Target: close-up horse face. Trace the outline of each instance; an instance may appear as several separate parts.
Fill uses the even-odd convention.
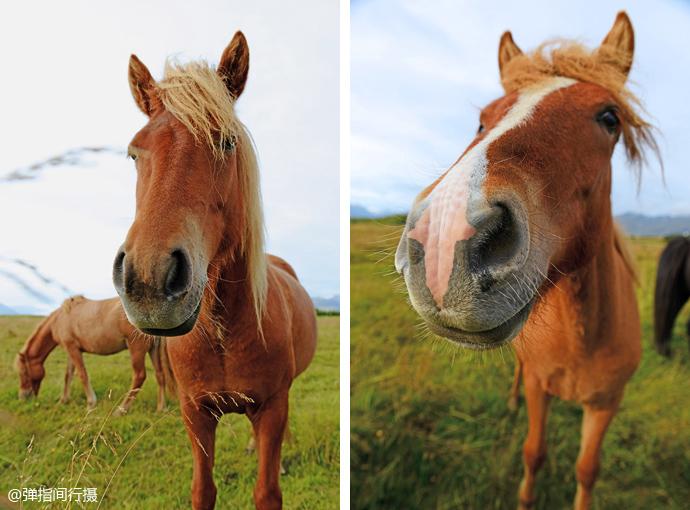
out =
[[[129,155],[135,162],[137,174],[135,219],[114,261],[113,280],[130,322],[143,332],[154,335],[171,336],[182,335],[192,330],[199,314],[210,263],[222,247],[226,248],[239,238],[230,221],[230,205],[235,210],[242,207],[241,198],[237,193],[238,140],[236,136],[223,136],[211,127],[209,139],[202,139],[168,110],[161,98],[161,90],[145,66],[133,55],[130,64],[130,84],[137,104],[150,120],[135,136],[129,146]],[[248,69],[248,47],[243,35],[238,33],[223,54],[217,72],[227,89],[228,100],[234,101],[243,91]],[[184,104],[180,107],[200,111],[199,105]]]
[[[396,254],[396,269],[404,278],[412,305],[432,332],[470,348],[485,349],[499,346],[513,339],[521,329],[544,288],[558,279],[560,274],[578,268],[591,257],[605,225],[606,211],[610,210],[611,156],[623,128],[623,119],[614,95],[600,85],[554,76],[509,93],[482,109],[476,137],[456,162],[440,177],[417,197],[412,206]],[[507,33],[501,40],[499,63],[502,71],[511,58],[522,54]],[[623,38],[620,43],[628,47],[632,60],[632,43]]]
[[[38,395],[42,381],[45,375],[45,371],[42,365],[32,365],[28,361],[23,353],[18,353],[15,362],[15,367],[19,374],[20,382],[19,390],[18,394],[20,399],[25,400]]]

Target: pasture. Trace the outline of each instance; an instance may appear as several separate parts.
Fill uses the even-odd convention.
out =
[[[155,412],[157,386],[151,364],[147,359],[147,379],[128,415],[115,418],[111,413],[128,388],[131,376],[128,352],[107,356],[85,355],[85,363],[99,400],[96,410],[88,414],[80,381],[75,377],[72,388],[72,400],[66,405],[59,405],[67,356],[57,348],[46,362],[46,376],[37,400],[22,402],[17,399],[18,379],[13,368],[14,357],[38,321],[38,317],[0,317],[0,506],[9,489],[21,487],[96,487],[102,509],[189,509],[192,471],[191,448],[182,423],[177,402],[168,400],[168,410],[160,415]],[[339,317],[328,316],[318,318],[319,340],[315,358],[309,368],[294,382],[290,395],[290,425],[293,439],[283,447],[283,463],[287,471],[280,479],[286,509],[337,509],[339,494]],[[244,453],[250,434],[250,425],[245,416],[229,415],[222,419],[218,428],[214,477],[218,488],[217,508],[253,508],[252,491],[256,476],[256,455]],[[40,508],[35,504],[25,504],[24,508]],[[51,508],[66,508],[63,502]]]
[[[522,444],[528,427],[524,399],[516,413],[508,410],[506,403],[515,365],[510,348],[481,354],[458,349],[444,341],[429,339],[419,326],[420,318],[411,310],[393,267],[393,256],[402,226],[400,217],[371,221],[353,221],[351,227],[351,496],[353,509],[511,509],[517,506],[517,490],[522,474]],[[620,411],[614,420],[604,442],[601,473],[594,491],[593,509],[688,509],[690,492],[690,359],[685,331],[690,306],[681,312],[672,337],[673,359],[667,360],[658,355],[652,345],[652,312],[656,262],[665,242],[661,239],[643,238],[630,240],[638,265],[640,284],[637,290],[643,330],[643,359],[629,385]],[[553,400],[547,430],[548,457],[537,478],[537,509],[571,508],[576,486],[574,466],[579,446],[581,410],[576,404]]]

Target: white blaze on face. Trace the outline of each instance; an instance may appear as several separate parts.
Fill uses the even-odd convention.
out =
[[[507,132],[527,122],[542,99],[553,92],[576,83],[573,79],[557,77],[521,92],[516,102],[492,130],[487,133],[484,138],[467,152],[454,166],[450,168],[437,186],[417,207],[427,207],[407,235],[423,245],[425,254],[426,284],[439,308],[443,308],[443,298],[447,291],[453,266],[456,242],[470,239],[476,232],[469,219],[481,215],[482,210],[490,207],[483,191],[483,185],[486,178],[488,165],[487,153],[491,144]]]

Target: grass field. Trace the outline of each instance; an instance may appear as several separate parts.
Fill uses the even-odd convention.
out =
[[[417,326],[419,319],[394,281],[392,255],[401,229],[394,220],[353,222],[351,229],[351,421],[352,509],[514,509],[517,505],[516,493],[522,473],[521,447],[528,428],[524,401],[517,412],[509,412],[506,403],[514,365],[510,353],[475,354],[453,348],[448,343],[425,341]],[[665,243],[659,239],[634,239],[631,245],[640,266],[641,282],[638,293],[642,321],[644,350],[641,365],[629,384],[623,404],[605,439],[600,477],[595,488],[593,509],[690,509],[690,358],[684,331],[690,308],[684,309],[674,331],[672,360],[662,359],[652,348],[652,302],[657,257]],[[581,410],[577,405],[556,400],[552,403],[548,428],[548,458],[537,480],[537,509],[571,508],[576,486],[574,467],[579,445]]]
[[[34,317],[0,317],[0,506],[9,489],[21,487],[97,487],[102,509],[189,509],[192,468],[191,451],[176,402],[169,403],[169,410],[161,415],[155,412],[156,381],[149,362],[147,381],[127,416],[115,418],[110,413],[127,390],[131,375],[127,352],[107,357],[85,355],[85,362],[99,400],[96,410],[87,414],[84,395],[77,377],[73,382],[72,401],[66,405],[58,404],[66,362],[65,354],[59,348],[47,359],[46,374],[38,400],[23,403],[17,399],[18,379],[12,366],[15,355],[39,319]],[[339,505],[339,317],[319,317],[319,343],[316,356],[309,369],[296,380],[291,391],[290,427],[294,438],[283,449],[283,461],[288,473],[280,479],[285,509],[334,509]],[[217,508],[253,508],[252,492],[256,474],[256,456],[244,453],[251,426],[245,416],[228,415],[220,422],[216,444],[216,465],[214,475],[218,489]],[[52,508],[66,508],[64,502]],[[24,508],[39,508],[35,503]]]

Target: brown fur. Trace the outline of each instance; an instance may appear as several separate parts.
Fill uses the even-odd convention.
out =
[[[96,404],[96,398],[83,362],[82,353],[109,355],[128,349],[132,360],[133,372],[132,387],[116,413],[121,414],[128,410],[146,378],[145,363],[145,356],[148,351],[154,366],[159,385],[158,408],[163,409],[166,401],[162,392],[164,383],[163,375],[159,363],[159,340],[142,334],[130,325],[127,321],[118,298],[99,301],[89,300],[82,296],[75,296],[65,300],[60,307],[39,323],[17,356],[16,365],[20,375],[20,397],[37,396],[45,371],[43,367],[45,360],[52,350],[59,345],[65,350],[68,356],[68,364],[61,402],[67,402],[72,377],[75,369],[82,382],[87,396],[87,403],[91,408]]]
[[[156,85],[138,58],[130,68],[130,83],[134,83],[134,99],[150,119],[131,141],[138,169],[136,217],[122,249],[127,261],[125,270],[136,275],[138,285],[152,296],[127,292],[125,276],[121,294],[131,304],[134,316],[144,309],[151,324],[167,306],[166,329],[176,326],[167,318],[173,316],[183,321],[198,304],[190,299],[203,282],[200,312],[189,333],[167,339],[167,351],[193,453],[192,508],[206,509],[215,507],[216,489],[213,479],[216,425],[224,413],[245,413],[252,423],[258,445],[259,469],[253,498],[258,509],[275,509],[283,506],[279,482],[281,445],[287,422],[289,389],[295,377],[306,369],[314,355],[316,344],[316,320],[313,304],[286,261],[264,253],[258,171],[254,151],[249,134],[234,116],[234,101],[243,90],[248,70],[248,45],[239,31],[221,57],[216,76],[203,64],[168,67],[165,78]],[[179,307],[172,307],[169,300],[158,298],[156,269],[168,258],[171,251],[182,245],[190,255],[194,285],[177,299]],[[227,136],[237,136],[237,147],[227,150],[219,140]]]

